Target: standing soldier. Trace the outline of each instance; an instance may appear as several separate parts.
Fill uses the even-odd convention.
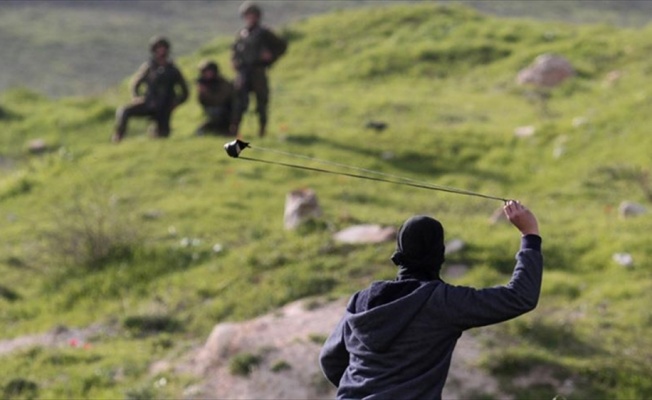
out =
[[[240,30],[233,45],[232,60],[233,66],[236,71],[236,79],[235,83],[236,95],[234,118],[231,127],[231,133],[237,135],[242,117],[248,106],[250,93],[254,91],[256,98],[256,109],[259,119],[259,136],[264,136],[268,117],[267,112],[269,100],[269,90],[266,70],[278,60],[285,52],[287,48],[287,42],[274,34],[270,29],[261,25],[262,9],[254,3],[244,2],[240,8],[240,15],[246,26]]]
[[[234,89],[233,84],[221,75],[217,63],[210,61],[203,61],[199,67],[199,76],[197,80],[198,100],[202,107],[206,116],[206,120],[196,131],[196,135],[204,135],[208,133],[229,134],[232,114],[234,94]]]
[[[165,37],[157,36],[150,40],[150,49],[152,57],[140,67],[132,81],[131,90],[133,99],[131,103],[118,109],[116,115],[116,131],[112,138],[113,142],[119,142],[124,138],[129,118],[133,116],[152,118],[156,124],[156,130],[155,137],[166,138],[170,135],[170,119],[173,110],[188,98],[188,87],[180,71],[169,57],[171,44]],[[141,94],[142,85],[146,85],[145,93]]]

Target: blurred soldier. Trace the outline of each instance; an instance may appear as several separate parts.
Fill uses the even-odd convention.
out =
[[[287,48],[287,42],[274,34],[270,29],[261,25],[262,11],[260,7],[250,2],[244,2],[240,8],[240,16],[245,22],[245,27],[240,30],[232,47],[232,62],[237,74],[235,83],[236,95],[234,118],[231,130],[231,134],[237,134],[242,117],[248,106],[250,93],[254,91],[256,98],[256,109],[259,119],[259,136],[264,136],[268,118],[267,112],[269,99],[269,90],[266,70],[278,60],[285,52]]]
[[[199,67],[199,76],[197,80],[198,100],[202,106],[207,119],[196,131],[196,135],[204,135],[208,133],[215,133],[225,135],[230,134],[230,126],[232,118],[234,95],[234,89],[233,84],[224,78],[220,73],[218,65],[212,61],[203,61]]]
[[[188,87],[181,72],[169,58],[171,43],[164,37],[156,36],[150,40],[151,59],[141,66],[132,80],[131,89],[133,99],[131,103],[118,109],[116,115],[116,130],[113,138],[113,142],[119,142],[124,138],[129,118],[133,116],[140,117],[148,117],[154,120],[156,124],[155,137],[166,138],[170,133],[170,119],[173,110],[188,98]],[[146,86],[145,93],[141,94],[142,85]]]

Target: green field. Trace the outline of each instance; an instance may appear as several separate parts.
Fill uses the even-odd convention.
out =
[[[551,399],[561,391],[547,379],[519,386],[517,377],[539,369],[572,386],[568,399],[644,399],[652,396],[652,344],[650,214],[628,219],[619,218],[617,208],[623,199],[648,205],[650,134],[652,28],[625,29],[606,25],[581,25],[488,17],[464,7],[422,4],[337,12],[292,23],[281,31],[290,41],[289,53],[272,71],[273,95],[269,136],[257,140],[253,114],[246,116],[244,138],[260,146],[312,156],[417,179],[522,200],[538,215],[544,240],[546,267],[542,297],[536,312],[497,327],[486,347],[485,369],[501,379],[503,390],[519,399]],[[0,262],[0,320],[3,339],[49,331],[59,326],[82,327],[98,324],[106,328],[92,338],[89,349],[34,347],[0,357],[0,387],[7,393],[12,382],[33,382],[41,398],[177,398],[194,378],[168,375],[166,387],[155,388],[147,367],[155,360],[175,357],[204,340],[215,323],[252,318],[293,300],[314,295],[345,296],[374,280],[394,276],[389,257],[395,245],[349,246],[333,243],[332,232],[360,221],[396,226],[413,213],[434,214],[446,226],[448,238],[462,238],[468,246],[448,259],[448,263],[470,265],[469,273],[452,283],[479,286],[503,283],[508,279],[519,234],[507,224],[489,224],[489,217],[502,203],[268,166],[227,158],[222,148],[225,139],[192,137],[202,112],[193,100],[175,112],[172,139],[156,142],[146,137],[147,122],[135,120],[125,141],[117,146],[109,143],[115,108],[128,99],[126,83],[99,96],[53,100],[21,88],[0,94],[0,218],[3,222]],[[547,51],[566,56],[577,69],[577,76],[551,92],[545,108],[531,90],[514,84],[516,72]],[[283,230],[282,217],[286,192],[303,187],[314,188],[324,210],[323,218],[296,231]],[[193,77],[199,60],[210,56],[227,66],[230,37],[222,37],[179,60],[186,76]],[[50,146],[45,154],[31,155],[26,143],[40,137]],[[390,127],[381,134],[363,128],[368,119],[386,120]],[[635,264],[628,269],[612,261],[613,253],[630,252]],[[535,135],[517,139],[514,128],[534,125]],[[251,156],[293,161],[250,149]],[[606,78],[611,71],[620,71],[621,79],[610,83]]]

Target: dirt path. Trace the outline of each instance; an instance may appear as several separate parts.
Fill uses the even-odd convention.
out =
[[[37,346],[48,347],[82,347],[87,344],[87,340],[94,336],[107,333],[107,327],[98,324],[83,328],[68,328],[64,326],[58,327],[47,333],[21,336],[13,339],[4,340],[0,340],[0,357],[13,352]]]

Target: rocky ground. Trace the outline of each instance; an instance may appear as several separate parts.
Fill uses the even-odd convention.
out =
[[[186,362],[174,368],[178,371],[191,371],[201,377],[201,383],[188,389],[183,396],[188,399],[212,398],[247,399],[273,398],[294,399],[326,399],[334,397],[334,388],[323,378],[318,365],[318,356],[321,344],[341,316],[346,302],[342,300],[324,303],[304,300],[292,303],[273,313],[242,323],[227,323],[217,325],[203,346],[189,354]],[[508,398],[499,394],[497,381],[475,365],[482,351],[479,344],[473,335],[465,334],[459,342],[453,360],[451,370],[444,393],[444,399],[457,399],[480,393],[496,395],[502,398]],[[258,355],[258,360],[247,376],[234,375],[232,369],[232,359],[245,354]]]

